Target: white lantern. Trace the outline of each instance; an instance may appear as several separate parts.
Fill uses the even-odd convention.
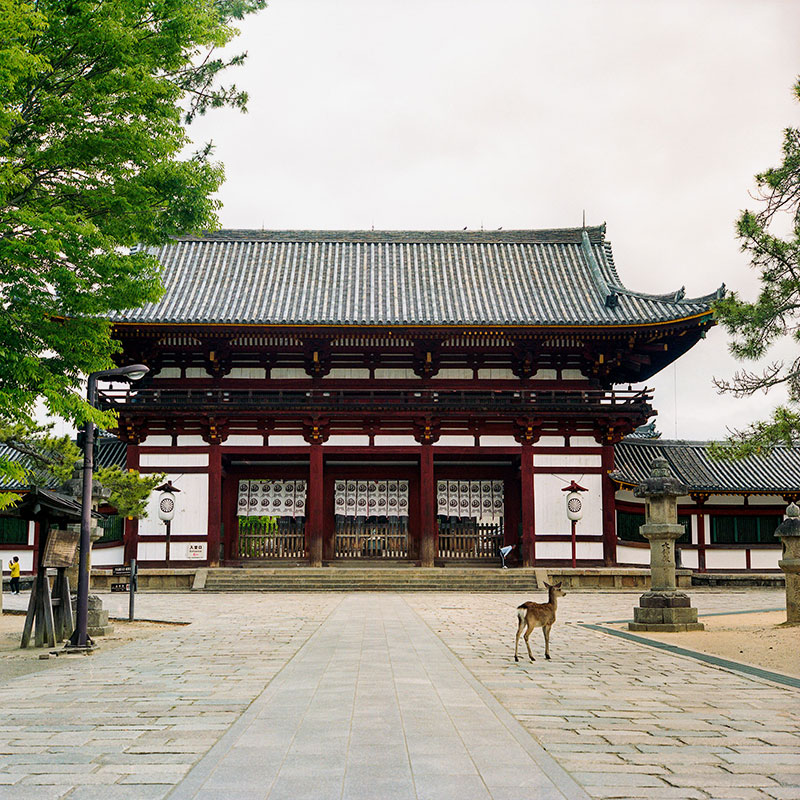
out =
[[[580,520],[583,515],[583,503],[580,494],[576,492],[569,492],[566,496],[566,506],[567,516],[569,520],[574,521]]]
[[[175,511],[175,493],[181,491],[176,487],[172,486],[171,480],[166,483],[156,488],[156,490],[161,492],[158,504],[158,509],[159,519],[164,522],[169,522],[173,519]]]

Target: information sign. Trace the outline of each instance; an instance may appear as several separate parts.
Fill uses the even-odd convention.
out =
[[[80,530],[51,529],[48,534],[42,561],[43,567],[66,568],[71,567],[75,559],[75,555],[80,537]]]

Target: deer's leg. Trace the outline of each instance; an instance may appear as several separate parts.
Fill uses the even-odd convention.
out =
[[[519,619],[518,628],[516,633],[515,646],[515,651],[514,658],[518,663],[518,645],[520,636],[525,625],[525,618],[523,617]]]
[[[529,657],[531,661],[536,661],[531,651],[529,640],[530,635],[533,630],[534,629],[532,625],[528,624],[526,631],[524,635],[524,639]]]
[[[550,633],[551,625],[543,626],[543,632],[545,643],[545,658],[550,660],[549,647],[549,637]]]

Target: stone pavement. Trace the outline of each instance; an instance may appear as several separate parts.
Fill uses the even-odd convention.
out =
[[[800,800],[800,691],[602,634],[578,624],[630,617],[637,594],[575,593],[562,600],[551,640],[552,661],[543,661],[540,632],[531,636],[537,662],[513,662],[514,607],[525,597],[491,594],[253,594],[249,595],[139,594],[136,617],[192,621],[154,639],[144,639],[0,685],[0,798],[238,798],[505,798],[721,798]],[[763,609],[782,605],[782,591],[692,591],[701,614],[738,608]],[[127,597],[105,595],[106,606],[125,614]],[[24,605],[25,596],[6,601]]]

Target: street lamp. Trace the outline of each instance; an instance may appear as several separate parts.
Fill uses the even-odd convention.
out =
[[[84,424],[83,447],[83,463],[79,567],[78,578],[76,626],[67,646],[73,648],[90,648],[94,645],[88,635],[89,553],[91,545],[90,535],[93,468],[94,423],[88,419]],[[87,402],[94,407],[97,400],[97,381],[118,379],[128,381],[139,380],[149,372],[148,366],[136,364],[118,368],[90,373],[87,382]]]

